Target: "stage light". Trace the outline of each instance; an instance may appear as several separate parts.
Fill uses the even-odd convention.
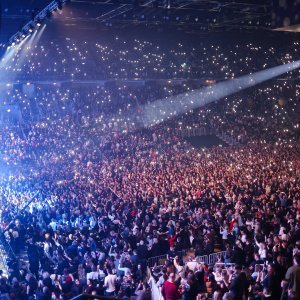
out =
[[[35,18],[31,20],[26,24],[24,25],[22,29],[13,35],[9,40],[10,45],[14,40],[14,43],[19,35],[22,36],[22,31],[23,33],[25,29],[25,36],[28,32],[32,33],[34,29],[35,25],[36,26],[40,27],[42,25],[42,21],[46,18],[50,18],[52,14],[52,12],[58,8],[60,8],[61,9],[64,4],[70,2],[69,0],[55,0],[50,3],[34,17]]]
[[[255,73],[242,76],[238,78],[217,83],[206,87],[163,99],[158,100],[150,104],[146,104],[142,109],[143,112],[140,119],[143,127],[153,126],[169,119],[205,105],[212,102],[217,101],[228,96],[276,77],[285,73],[300,68],[300,60],[263,70]]]

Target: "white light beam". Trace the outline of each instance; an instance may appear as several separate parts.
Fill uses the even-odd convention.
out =
[[[167,98],[158,100],[142,107],[142,113],[139,119],[142,121],[144,127],[152,126],[160,123],[166,120],[185,113],[186,112],[205,105],[211,102],[219,100],[230,95],[278,76],[287,72],[292,71],[300,67],[300,60],[294,62],[278,66],[257,72],[256,73],[242,76],[236,79],[229,80],[215,84],[211,86],[199,89],[179,95],[167,97]]]

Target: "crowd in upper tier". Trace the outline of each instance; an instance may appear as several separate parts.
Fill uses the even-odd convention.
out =
[[[241,36],[236,39],[229,37],[224,44],[223,39],[227,36],[213,35],[208,38],[209,42],[196,35],[180,33],[176,35],[172,33],[158,34],[146,32],[141,35],[134,32],[122,31],[116,32],[103,32],[99,34],[95,34],[91,37],[87,34],[86,39],[76,36],[62,38],[55,36],[55,30],[49,38],[49,32],[38,38],[34,35],[18,46],[12,47],[3,58],[1,76],[6,79],[40,80],[91,79],[105,80],[116,79],[172,79],[176,78],[195,79],[203,78],[215,80],[236,78],[240,76],[294,61],[299,57],[299,41],[295,39],[285,42],[285,38],[281,39],[275,36],[263,42],[250,36],[248,40]],[[167,36],[168,44],[164,37]]]
[[[155,100],[187,92],[200,87],[199,83],[188,82],[176,83],[162,81],[133,87],[121,83],[101,86],[59,85],[36,85],[32,93],[8,87],[2,95],[4,105],[18,105],[22,114],[22,122],[13,122],[0,127],[0,163],[2,171],[0,178],[0,219],[3,233],[18,261],[10,261],[8,277],[0,275],[0,296],[7,299],[69,299],[81,293],[114,296],[123,299],[150,299],[151,291],[146,279],[148,258],[166,254],[167,258],[163,265],[154,267],[153,274],[165,300],[188,299],[300,299],[300,236],[299,83],[275,80],[186,113],[151,127],[142,128],[144,105],[151,105]],[[134,53],[121,38],[117,38],[115,47],[98,46],[105,67],[99,71],[109,75],[110,62],[115,62],[113,70],[120,68],[116,77],[151,77],[165,56],[165,69],[158,71],[166,77],[177,77],[172,70],[180,70],[176,56],[181,52],[194,66],[198,52],[182,45],[168,55],[150,43],[136,41],[137,52],[150,57],[143,60],[134,57],[141,72],[134,76],[135,69],[129,59]],[[182,133],[195,128],[203,128],[203,132],[225,133],[240,143],[231,146],[207,148],[193,146]],[[49,64],[49,74],[55,77],[53,52],[57,52],[55,42],[46,47],[36,46],[41,52],[27,52],[33,57],[20,69],[23,75],[38,74]],[[237,66],[248,71],[261,67],[251,60],[235,61],[234,56],[243,54],[219,53],[216,48],[216,64],[207,62],[219,71],[226,72]],[[189,264],[183,250],[192,249],[193,257],[211,254],[217,249],[226,251],[223,263],[215,266],[198,263]],[[92,67],[91,53],[81,53],[74,44],[73,52]],[[251,50],[263,53],[271,59],[272,55],[262,46]],[[80,64],[76,58],[67,66],[74,68]],[[28,71],[34,60],[37,70]],[[185,72],[193,72],[186,61]],[[63,74],[61,62],[56,72]],[[229,60],[222,71],[223,62]]]

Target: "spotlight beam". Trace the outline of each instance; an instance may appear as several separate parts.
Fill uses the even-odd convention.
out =
[[[40,30],[36,30],[31,36],[27,36],[18,44],[14,46],[7,48],[6,52],[0,62],[0,80],[6,81],[7,80],[14,82],[16,78],[17,74],[14,72],[4,72],[12,68],[22,68],[24,62],[27,54],[31,52],[37,44],[43,33],[46,27],[45,23]]]
[[[199,89],[186,93],[168,97],[164,99],[161,99],[142,107],[142,112],[139,119],[143,127],[146,127],[155,125],[179,115],[183,114],[189,111],[205,105],[214,101],[216,101],[240,91],[276,77],[283,74],[294,70],[300,67],[300,60],[260,71],[252,74],[242,76],[236,79],[229,80],[218,83],[211,86]]]
[[[16,55],[19,52],[21,48],[26,41],[28,37],[27,37],[20,42],[20,43],[15,46],[12,46],[6,49],[6,51],[0,62],[0,71],[2,67],[3,68],[7,67],[11,62],[11,60],[15,54]],[[1,72],[0,75],[1,77]]]

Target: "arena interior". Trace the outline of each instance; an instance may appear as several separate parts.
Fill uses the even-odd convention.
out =
[[[87,299],[186,300],[252,300],[257,299],[300,300],[300,0],[2,0],[0,22],[0,299],[27,300]]]

